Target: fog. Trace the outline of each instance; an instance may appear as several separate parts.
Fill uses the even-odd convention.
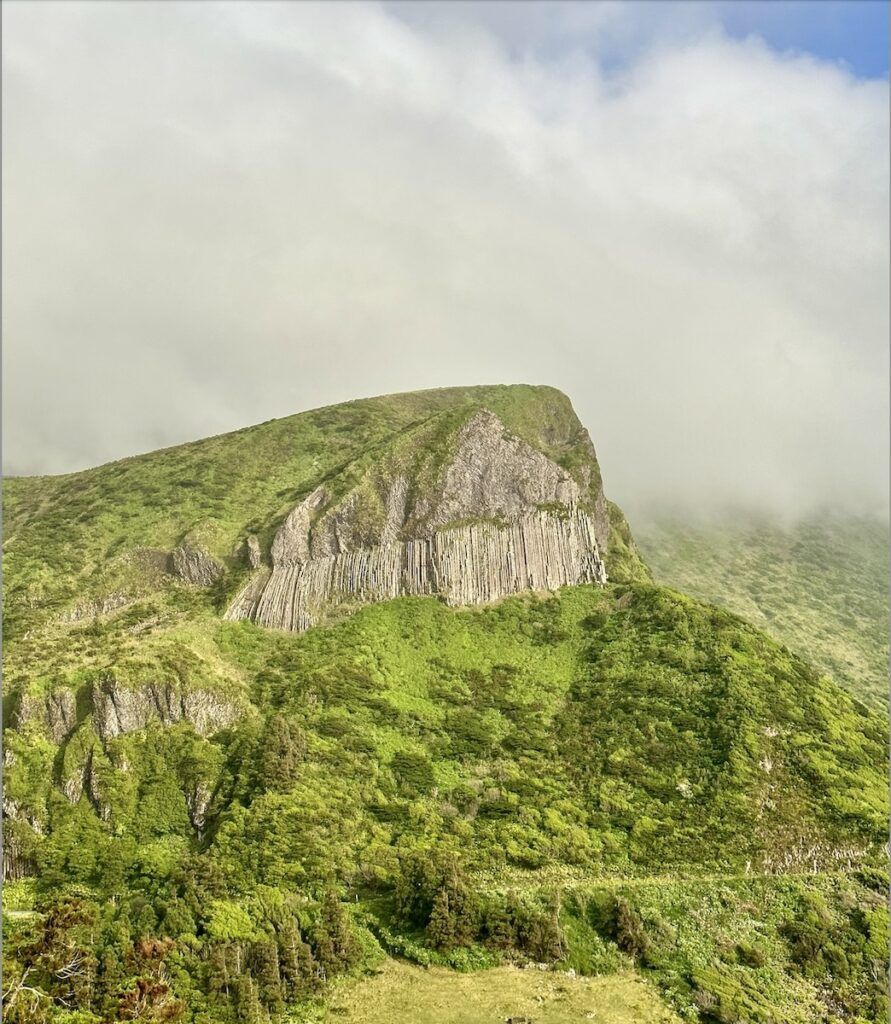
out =
[[[440,386],[519,382],[551,384],[567,392],[596,443],[609,496],[636,509],[661,504],[702,508],[735,502],[795,515],[827,502],[881,512],[888,493],[888,82],[859,79],[844,66],[726,36],[709,5],[562,4],[411,5],[276,3],[74,3],[3,3],[3,453],[5,473],[60,473],[355,397]]]

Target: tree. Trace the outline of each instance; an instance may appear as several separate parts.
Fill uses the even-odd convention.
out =
[[[357,962],[360,956],[360,951],[350,929],[346,914],[334,891],[329,890],[324,897],[313,932],[313,936],[316,956],[328,977],[340,971],[347,970]]]
[[[651,940],[647,934],[643,920],[635,908],[626,900],[620,897],[615,900],[615,941],[619,948],[624,952],[635,958],[643,957],[651,947]]]
[[[560,908],[559,895],[554,893],[546,910],[526,909],[520,930],[521,943],[526,950],[539,961],[545,962],[559,960],[565,953],[563,934],[559,922],[559,914]]]
[[[448,889],[444,886],[438,889],[433,901],[430,917],[425,930],[428,940],[433,947],[439,950],[448,950],[456,944],[454,923],[450,914]]]
[[[238,977],[235,986],[235,1005],[237,1017],[239,1024],[264,1024],[268,1021],[268,1017],[261,1004],[259,997],[259,989],[257,984],[249,974],[244,974]]]
[[[287,998],[291,1000],[300,999],[312,994],[318,987],[321,981],[321,969],[312,952],[311,948],[303,939],[299,929],[293,919],[288,918],[280,925],[276,934],[278,946],[280,970]]]
[[[258,986],[260,1003],[274,1016],[280,1014],[284,1009],[283,989],[277,943],[273,940],[267,940],[253,944],[251,958],[251,972]]]
[[[479,907],[477,898],[467,881],[461,862],[454,854],[426,850],[413,852],[406,860],[396,888],[397,911],[406,923],[427,928],[433,914],[435,901],[439,901],[437,931],[442,931],[442,917],[447,909],[452,945],[465,945],[473,941],[479,930]],[[440,895],[441,891],[445,893],[446,901]]]
[[[277,714],[270,718],[265,730],[262,743],[263,751],[260,762],[260,785],[275,792],[288,792],[297,780],[300,764],[305,756],[305,738],[300,730],[290,725],[284,716]]]

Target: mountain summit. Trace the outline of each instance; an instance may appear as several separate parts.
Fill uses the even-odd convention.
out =
[[[295,630],[335,618],[366,602],[414,594],[441,595],[450,605],[483,603],[514,593],[646,573],[620,511],[606,501],[594,447],[566,396],[552,388],[517,385],[427,391],[348,402],[62,477],[13,479],[6,481],[7,572],[15,582],[8,592],[8,630],[54,617],[74,621],[119,608],[154,591],[183,583],[227,593],[226,617],[251,619],[265,626]],[[48,561],[62,572],[36,573],[35,560]]]
[[[328,478],[292,508],[276,532],[267,555],[272,568],[262,568],[263,548],[253,535],[245,540],[248,556],[257,570],[228,611],[227,618],[250,618],[266,626],[302,630],[340,602],[385,600],[404,595],[439,595],[452,605],[483,603],[528,590],[553,590],[567,584],[606,582],[604,558],[609,542],[608,514],[594,451],[586,432],[562,406],[564,396],[554,396],[555,402],[543,406],[533,441],[550,440],[551,457],[516,434],[492,411],[475,403],[433,416],[377,446],[372,460],[360,458]]]

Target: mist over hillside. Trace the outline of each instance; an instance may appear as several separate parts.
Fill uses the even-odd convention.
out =
[[[757,22],[786,4],[549,4],[547,18],[527,3],[434,5],[141,3],[127,6],[71,3],[10,3],[5,7],[4,263],[15,270],[4,301],[4,466],[10,474],[64,472],[366,395],[472,383],[541,382],[565,390],[604,453],[604,468],[617,501],[749,502],[757,508],[798,514],[832,497],[855,509],[888,503],[888,81],[857,75],[850,66],[767,45]],[[795,8],[803,24],[869,22],[869,13],[850,1],[837,10],[825,3]],[[749,31],[730,33],[723,23],[761,8]]]
[[[819,515],[787,520],[735,510],[712,516],[679,513],[676,508],[665,515],[652,511],[635,519],[635,535],[657,580],[732,610],[784,642],[835,679],[856,696],[881,710],[888,706],[888,600],[889,528],[885,519],[823,509]]]

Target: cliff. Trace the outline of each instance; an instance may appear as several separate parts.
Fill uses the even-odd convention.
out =
[[[514,385],[443,389],[348,402],[61,477],[4,480],[5,539],[4,550],[5,637],[21,651],[57,625],[118,618],[145,600],[197,602],[223,615],[299,629],[358,604],[404,594],[433,594],[452,604],[477,604],[524,590],[548,590],[565,584],[646,577],[646,572],[619,512],[607,504],[593,444],[565,395],[551,388]]]
[[[335,483],[317,488],[291,510],[275,534],[270,551],[271,568],[261,568],[247,582],[225,614],[228,619],[246,618],[268,627],[301,631],[344,604],[368,603],[403,596],[436,595],[451,605],[481,604],[524,591],[553,590],[565,585],[607,582],[601,547],[608,543],[608,522],[592,447],[577,477],[509,431],[495,414],[484,408],[470,415],[457,429],[438,438],[439,452],[424,434],[399,457],[376,463],[354,486],[338,496]],[[423,476],[427,461],[441,454],[439,476],[424,491],[411,484]]]
[[[450,605],[481,604],[524,591],[553,590],[565,585],[606,582],[606,573],[599,554],[590,517],[575,509],[564,516],[541,513],[520,517],[503,527],[488,522],[440,531],[429,537],[280,565],[250,581],[226,613],[227,619],[250,619],[264,626],[299,631],[309,628],[329,608],[348,598],[366,603],[404,596],[439,595]]]

